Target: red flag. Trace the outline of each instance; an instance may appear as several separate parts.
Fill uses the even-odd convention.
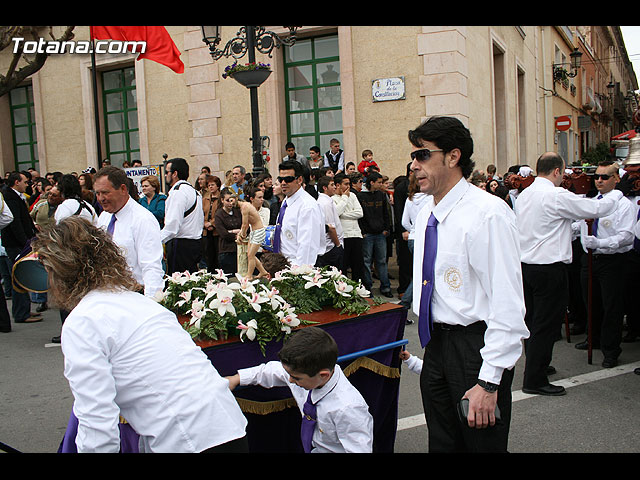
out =
[[[165,27],[161,26],[90,26],[90,33],[91,39],[98,39],[102,40],[107,39],[123,41],[146,41],[146,49],[144,53],[139,54],[138,60],[145,58],[167,66],[177,73],[184,73],[184,65],[180,58],[180,52],[168,33]]]

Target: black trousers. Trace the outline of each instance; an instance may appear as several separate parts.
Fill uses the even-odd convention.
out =
[[[201,239],[191,239],[180,238],[167,241],[167,274],[170,275],[175,272],[181,272],[188,271],[192,273],[198,271],[198,265],[202,257]]]
[[[349,237],[344,239],[344,247],[343,266],[342,270],[345,274],[350,267],[351,270],[351,278],[355,281],[361,281],[363,278],[364,268],[362,237]]]
[[[429,452],[489,452],[506,453],[507,448],[512,406],[511,386],[513,379],[513,370],[504,370],[498,391],[497,402],[501,413],[502,421],[494,426],[482,429],[471,428],[460,421],[457,415],[456,406],[466,391],[473,387],[477,382],[482,360],[480,352],[484,345],[484,334],[486,327],[485,322],[478,322],[470,326],[447,329],[435,324],[431,339],[425,349],[423,366],[420,378],[421,393],[428,429]]]
[[[640,310],[637,304],[637,300],[635,296],[640,292],[640,253],[632,249],[628,254],[627,271],[628,279],[626,283],[625,307],[626,321],[628,329],[628,333],[636,336],[640,335]]]
[[[245,436],[238,439],[233,440],[207,449],[201,452],[206,454],[215,453],[229,454],[234,453],[249,453],[248,438]]]
[[[344,248],[340,245],[333,247],[330,251],[325,253],[324,255],[318,256],[316,262],[315,266],[320,268],[326,266],[333,266],[338,269],[342,271],[343,269]]]
[[[582,259],[585,255],[579,238],[572,242],[572,263],[568,265],[569,298],[568,311],[568,315],[569,323],[573,323],[575,327],[581,327],[586,328],[587,316],[586,305],[584,301],[582,290],[581,279]]]
[[[625,253],[618,254],[592,255],[592,345],[600,348],[605,358],[610,359],[617,359],[621,352],[621,343],[625,304],[625,285],[628,278],[629,255]],[[588,283],[589,279],[588,264],[588,257],[583,258],[582,283],[585,302],[588,306]]]
[[[526,312],[525,317],[525,322],[530,334],[529,338],[524,341],[525,355],[525,368],[523,380],[523,388],[538,388],[549,384],[546,371],[551,362],[554,343],[567,310],[569,292],[568,285],[568,272],[566,264],[559,262],[554,264],[544,265],[522,264],[523,281]]]

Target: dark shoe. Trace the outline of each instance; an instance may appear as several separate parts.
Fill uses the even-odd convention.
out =
[[[588,350],[588,342],[586,339],[585,341],[575,344],[575,348],[581,350]],[[594,344],[596,343],[592,344],[592,349],[598,349],[600,348],[599,344]]]
[[[544,386],[536,388],[522,388],[523,393],[551,396],[560,396],[566,394],[566,390],[564,387],[550,384]]]
[[[392,295],[391,291],[383,292],[381,290],[381,295],[383,295],[385,297],[389,298],[393,298],[393,293]]]
[[[40,303],[36,309],[36,312],[40,313],[47,310],[48,308],[47,304],[45,301],[44,303]]]
[[[602,363],[602,367],[607,368],[612,368],[618,365],[618,360],[613,358],[605,358]]]
[[[61,336],[55,336],[57,337],[52,337],[51,342],[54,343],[61,343]]]
[[[550,365],[546,368],[546,374],[548,375],[552,375],[557,373],[556,368]]]
[[[0,328],[0,333],[10,333],[11,331],[11,327],[2,327],[4,328]]]

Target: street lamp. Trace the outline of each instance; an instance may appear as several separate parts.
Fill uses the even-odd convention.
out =
[[[232,57],[237,60],[241,58],[248,53],[249,64],[255,64],[255,56],[257,51],[270,57],[274,48],[279,48],[283,45],[293,45],[296,39],[295,34],[298,27],[294,26],[284,27],[289,29],[289,35],[283,38],[271,31],[259,26],[242,26],[233,37],[221,49],[217,48],[221,41],[221,26],[201,26],[203,41],[208,47],[213,60],[216,61],[223,57]],[[257,87],[266,79],[268,75],[257,81],[244,85],[250,90],[250,97],[252,128],[252,143],[253,175],[256,176],[264,172],[264,161],[262,155],[262,140],[260,135]]]
[[[576,47],[570,55],[570,66],[571,72],[569,72],[564,68],[562,64],[554,64],[553,67],[554,81],[562,81],[566,80],[568,83],[567,76],[572,78],[577,75],[581,65],[581,58],[583,54]]]

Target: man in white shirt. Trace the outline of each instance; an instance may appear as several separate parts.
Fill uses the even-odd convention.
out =
[[[431,195],[415,222],[413,297],[421,343],[425,349],[420,383],[429,436],[429,451],[434,452],[485,451],[505,452],[507,448],[511,408],[511,388],[514,366],[522,352],[522,340],[529,335],[524,322],[524,303],[516,222],[514,214],[504,201],[472,185],[466,180],[473,170],[473,142],[469,131],[458,119],[449,117],[432,117],[409,134],[413,170],[421,192]],[[456,407],[462,398],[468,399],[467,427],[459,421]],[[496,404],[501,412],[501,422],[496,421]]]
[[[561,187],[565,168],[564,161],[556,152],[548,152],[539,157],[536,168],[537,176],[533,183],[522,191],[515,206],[519,230],[522,266],[527,314],[525,320],[531,334],[525,345],[526,358],[523,385],[523,392],[545,395],[565,395],[564,387],[550,384],[547,375],[551,360],[554,342],[567,310],[569,298],[568,267],[572,260],[571,231],[571,221],[607,215],[616,209],[617,200],[623,195],[619,192],[605,202],[600,202],[579,196]]]
[[[94,188],[97,198],[103,209],[98,219],[98,225],[111,234],[114,241],[122,250],[137,282],[144,287],[144,295],[152,297],[164,288],[164,272],[162,267],[163,251],[160,236],[160,228],[156,218],[152,213],[129,196],[126,173],[120,168],[109,166],[102,169],[97,173],[94,182]]]
[[[323,176],[318,181],[318,197],[317,201],[323,210],[326,228],[325,241],[326,247],[323,254],[317,258],[316,266],[321,267],[329,265],[333,266],[340,270],[343,270],[344,246],[344,236],[341,222],[337,212],[336,207],[331,197],[335,194],[336,188],[333,178],[328,176]]]
[[[633,248],[634,228],[636,222],[635,209],[628,198],[622,197],[622,193],[615,188],[620,179],[616,163],[607,161],[599,164],[594,175],[595,185],[599,193],[594,202],[601,203],[611,199],[618,204],[616,210],[593,221],[592,234],[588,235],[586,223],[581,224],[581,238],[584,248],[592,250],[592,277],[593,285],[592,308],[592,347],[600,348],[604,358],[601,365],[607,369],[617,366],[621,348],[622,332],[625,307],[625,295],[624,284],[628,279],[626,273],[630,260],[630,253]],[[582,267],[582,284],[586,302],[589,276],[588,263],[584,259]],[[588,341],[576,344],[576,349],[588,349]]]
[[[278,251],[288,259],[292,266],[315,265],[318,256],[325,252],[325,242],[324,215],[316,200],[302,188],[303,178],[302,164],[294,161],[280,163],[278,180],[285,196],[277,221],[276,229],[279,233],[279,246]]]
[[[198,264],[201,258],[201,239],[204,226],[204,214],[202,206],[202,197],[192,185],[187,182],[189,175],[189,166],[184,158],[174,158],[166,161],[165,168],[165,184],[170,188],[165,205],[165,224],[161,232],[161,242],[166,245],[167,259],[167,274],[186,271],[193,272],[198,271]]]

